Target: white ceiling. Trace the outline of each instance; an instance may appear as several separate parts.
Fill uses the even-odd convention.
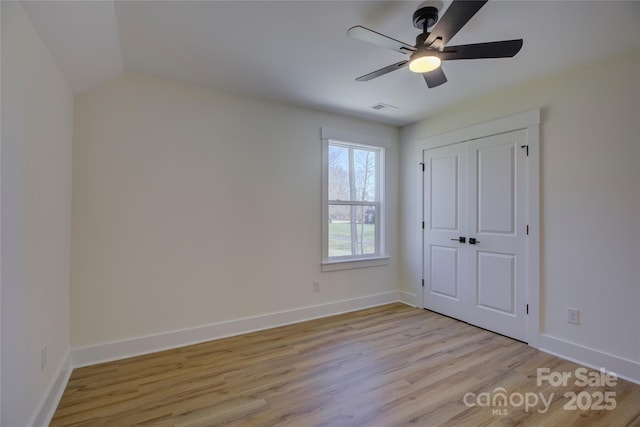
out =
[[[407,58],[401,54],[352,39],[346,35],[346,30],[355,25],[362,25],[413,45],[418,31],[412,25],[412,13],[422,5],[440,3],[442,12],[451,2],[385,1],[109,1],[50,1],[22,2],[28,15],[62,70],[74,93],[79,93],[125,71],[135,71],[182,80],[220,89],[401,125],[415,121],[453,104],[526,81],[640,47],[640,1],[489,1],[451,41],[451,45],[519,38],[524,38],[524,46],[516,58],[444,62],[443,68],[449,81],[440,87],[428,89],[422,78],[405,68],[367,82],[356,82],[354,78]],[[379,103],[390,104],[398,109],[372,110],[372,106]]]

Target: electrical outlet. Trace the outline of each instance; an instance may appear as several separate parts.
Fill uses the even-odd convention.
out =
[[[575,325],[579,325],[579,310],[574,308],[567,307],[566,310],[566,319],[567,323],[573,324]]]
[[[316,281],[313,281],[313,292],[316,293],[320,292],[320,282],[318,280],[314,280]]]
[[[41,370],[44,370],[46,366],[47,362],[47,347],[45,346],[44,345],[41,349]]]

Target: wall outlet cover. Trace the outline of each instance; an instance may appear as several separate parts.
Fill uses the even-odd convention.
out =
[[[566,319],[567,323],[573,324],[575,325],[579,325],[579,310],[574,308],[568,307],[567,306],[566,313]]]

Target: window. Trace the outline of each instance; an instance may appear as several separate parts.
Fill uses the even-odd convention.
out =
[[[386,260],[384,246],[384,229],[385,209],[383,203],[384,197],[384,148],[382,147],[326,138],[323,142],[323,200],[323,270],[332,269],[349,268],[380,264],[379,260]],[[336,267],[336,263],[351,263]],[[331,264],[335,266],[325,268]]]

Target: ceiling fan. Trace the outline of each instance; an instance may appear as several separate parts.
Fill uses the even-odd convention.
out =
[[[357,78],[356,81],[367,81],[408,66],[411,71],[423,74],[426,84],[430,89],[446,83],[447,79],[441,67],[441,62],[451,60],[513,57],[519,52],[523,44],[522,39],[500,41],[452,46],[445,46],[449,41],[475,14],[488,0],[454,0],[438,22],[438,8],[431,6],[422,7],[413,14],[413,25],[422,31],[416,38],[415,47],[361,26],[354,26],[347,31],[348,35],[356,39],[374,44],[378,46],[396,51],[410,56],[409,60],[404,60],[372,72]],[[427,30],[435,24],[432,32]]]

